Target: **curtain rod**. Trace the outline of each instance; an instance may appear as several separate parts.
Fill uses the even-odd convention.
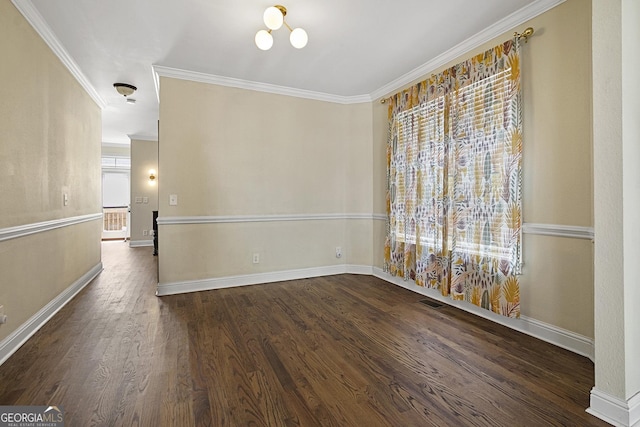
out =
[[[534,33],[534,29],[531,27],[527,27],[522,33],[514,32],[514,38],[520,39],[524,38],[526,43],[528,42],[528,38],[532,36]],[[388,98],[382,98],[380,101],[381,104],[384,104]]]

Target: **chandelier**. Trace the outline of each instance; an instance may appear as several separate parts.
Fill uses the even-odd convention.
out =
[[[308,36],[305,30],[301,28],[297,28],[293,29],[288,25],[284,19],[287,13],[287,9],[281,5],[276,5],[266,9],[263,16],[264,22],[268,29],[269,30],[259,30],[255,37],[255,42],[258,48],[262,50],[269,50],[273,44],[273,37],[271,32],[280,28],[283,24],[290,30],[290,41],[293,47],[300,49],[306,46],[308,40]]]

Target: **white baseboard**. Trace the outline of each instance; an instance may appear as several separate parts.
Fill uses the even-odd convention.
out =
[[[100,262],[92,268],[67,288],[8,336],[0,342],[0,366],[14,353],[53,316],[100,273],[103,269],[102,263]]]
[[[603,420],[612,425],[618,427],[640,427],[640,393],[625,401],[598,390],[594,387],[591,391],[590,400],[590,406],[586,411],[592,415]]]
[[[373,268],[373,275],[388,282],[447,304],[500,324],[581,355],[590,358],[593,362],[594,354],[594,342],[591,338],[524,316],[519,319],[505,317],[463,301],[455,301],[450,298],[441,295],[440,291],[419,286],[411,281],[406,281],[402,278],[390,275],[379,268]]]
[[[282,271],[223,277],[172,283],[158,284],[156,295],[162,296],[201,291],[268,283],[340,274],[355,274],[372,275],[372,266],[342,264],[338,265]]]
[[[153,240],[131,240],[129,243],[129,247],[133,248],[138,247],[148,247],[153,246]]]
[[[522,329],[518,329],[522,332],[565,349],[589,358],[592,361],[594,361],[594,352],[595,348],[593,339],[553,325],[525,316],[521,316],[520,320],[523,322]]]

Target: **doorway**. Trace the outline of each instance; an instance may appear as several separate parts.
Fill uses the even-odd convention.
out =
[[[102,239],[121,239],[126,240],[130,238],[130,159],[118,158],[107,158],[103,157],[102,180],[103,224]],[[105,160],[108,164],[105,168]]]

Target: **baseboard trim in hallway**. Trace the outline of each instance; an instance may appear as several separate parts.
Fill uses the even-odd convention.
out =
[[[51,301],[8,336],[0,342],[0,366],[27,341],[32,336],[43,326],[63,307],[79,292],[95,278],[104,268],[101,261],[92,268]]]

